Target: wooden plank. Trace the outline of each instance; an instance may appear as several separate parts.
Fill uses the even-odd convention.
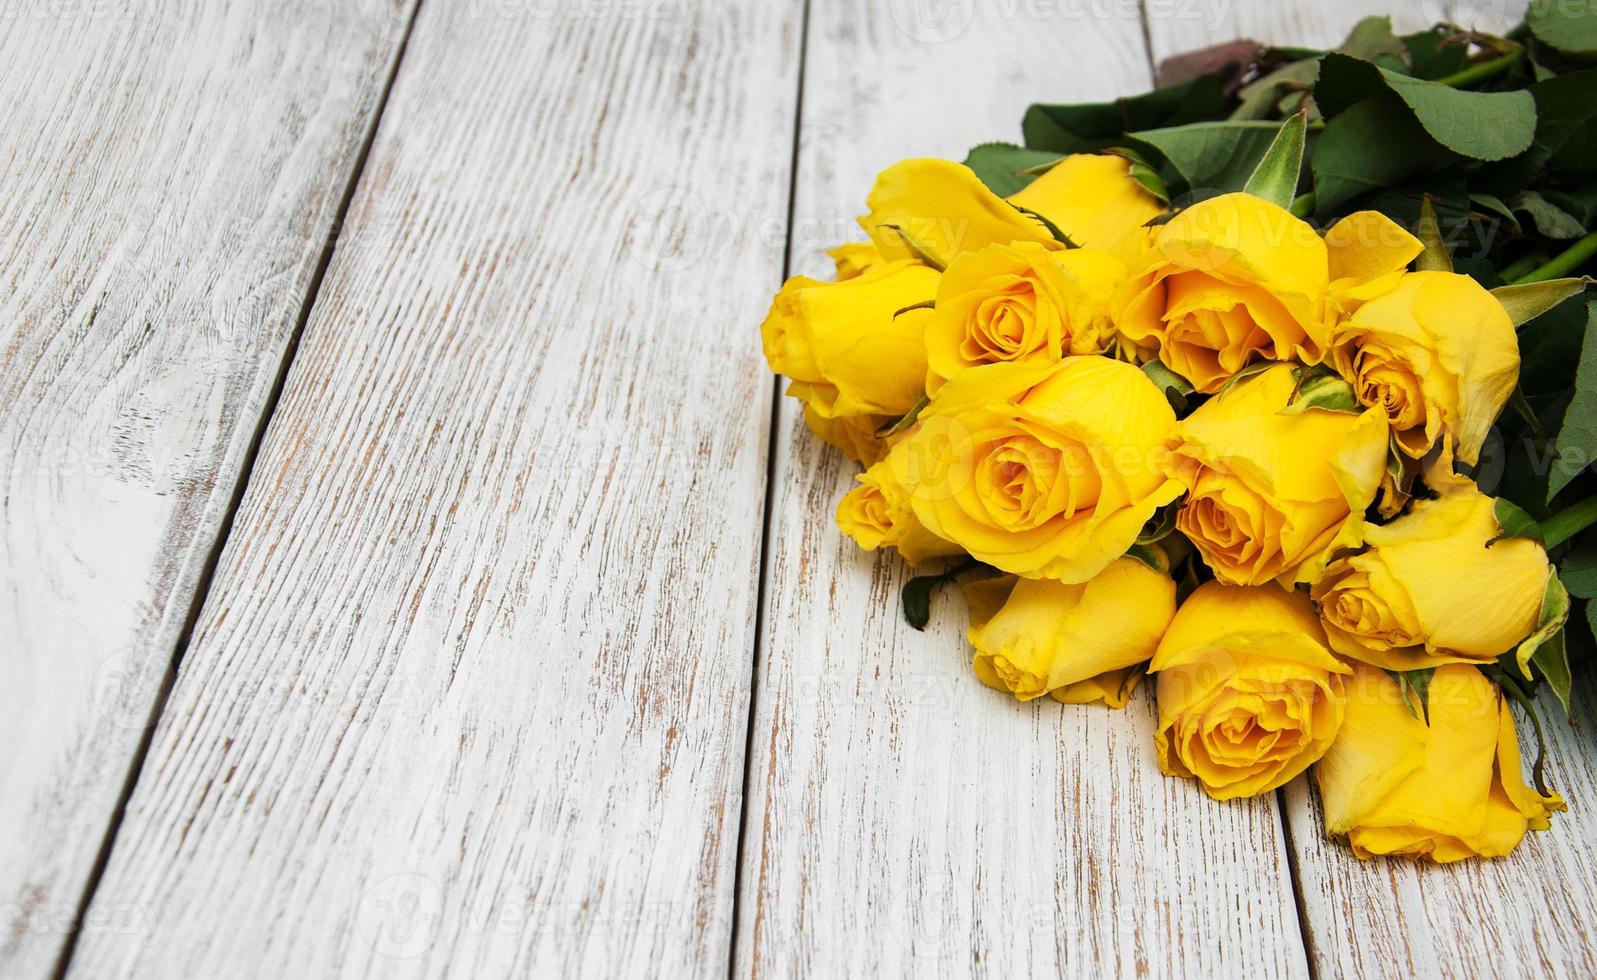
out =
[[[766,626],[759,660],[734,976],[824,976],[1229,975],[1244,971],[1301,977],[1306,968],[1275,799],[1220,805],[1157,771],[1152,742],[1154,711],[1146,690],[1123,712],[1043,701],[1022,706],[979,685],[971,671],[962,604],[952,595],[937,601],[932,628],[922,635],[903,624],[896,594],[907,574],[896,558],[863,554],[832,524],[834,503],[852,483],[853,466],[809,436],[784,398],[766,574]],[[906,16],[913,4],[867,5],[817,0],[812,5],[794,229],[795,272],[830,275],[822,248],[859,234],[851,225],[875,172],[900,158],[922,154],[959,158],[975,142],[1018,137],[1018,121],[1028,101],[1107,98],[1147,88],[1150,78],[1138,19],[1082,19],[1064,5],[983,5],[971,19],[915,21]]]
[[[263,0],[239,4],[110,2],[7,4],[0,17],[0,472],[0,840],[0,976],[49,976],[69,935],[223,523],[387,81],[410,4],[395,3],[387,18],[358,17],[354,7],[313,0]],[[142,909],[128,908],[84,928],[149,931]]]
[[[1397,860],[1359,862],[1343,843],[1326,840],[1317,794],[1304,778],[1284,790],[1311,960],[1318,974],[1328,976],[1498,976],[1592,975],[1597,969],[1597,938],[1588,925],[1597,919],[1597,861],[1587,843],[1597,837],[1597,818],[1585,802],[1597,798],[1597,770],[1590,762],[1591,730],[1597,722],[1597,706],[1589,685],[1578,705],[1575,730],[1561,721],[1561,709],[1548,697],[1541,710],[1549,721],[1550,784],[1572,802],[1570,812],[1555,815],[1551,831],[1531,835],[1509,858],[1436,868]],[[1416,30],[1446,18],[1487,30],[1507,31],[1522,12],[1522,6],[1473,2],[1400,8],[1380,0],[1334,5],[1311,3],[1233,3],[1229,17],[1207,32],[1150,18],[1150,33],[1156,58],[1244,34],[1274,44],[1334,45],[1361,15],[1392,12],[1398,30]]]
[[[1485,31],[1505,32],[1521,18],[1526,4],[1501,0],[1423,0],[1400,3],[1389,0],[1340,0],[1336,4],[1295,0],[1142,0],[1147,18],[1149,44],[1156,63],[1169,55],[1245,37],[1269,44],[1329,48],[1343,40],[1356,21],[1367,16],[1390,16],[1394,29],[1401,33],[1422,30],[1443,21]]]
[[[1551,696],[1542,699],[1540,711],[1548,737],[1548,783],[1569,801],[1569,811],[1554,815],[1548,832],[1531,833],[1509,857],[1437,867],[1399,860],[1360,862],[1343,843],[1325,839],[1318,795],[1305,780],[1295,781],[1285,792],[1305,907],[1310,953],[1319,973],[1328,976],[1489,976],[1528,977],[1597,975],[1597,937],[1590,924],[1597,919],[1597,855],[1589,843],[1597,837],[1597,770],[1590,762],[1597,717],[1597,690],[1588,676],[1578,693],[1577,720],[1572,728]],[[1522,748],[1529,763],[1536,752],[1532,735],[1521,717]]]
[[[800,5],[742,0],[712,4],[423,5],[351,212],[96,899],[95,909],[145,907],[161,925],[154,942],[110,933],[84,937],[72,976],[671,976],[719,973],[728,959],[771,391],[752,334],[780,271],[797,90]]]

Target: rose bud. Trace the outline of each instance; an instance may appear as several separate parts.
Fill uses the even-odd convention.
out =
[[[1011,577],[968,583],[966,590],[972,616],[968,637],[975,649],[974,670],[983,684],[1027,701],[1049,692],[1062,701],[1104,700],[1112,707],[1124,706],[1122,692],[1129,694],[1128,669],[1149,659],[1175,612],[1175,586],[1168,574],[1130,557],[1119,559],[1087,582],[1069,585],[1051,580],[1030,580]]]

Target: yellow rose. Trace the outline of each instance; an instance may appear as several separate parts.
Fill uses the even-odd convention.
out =
[[[1323,319],[1329,280],[1327,246],[1313,228],[1280,207],[1249,194],[1235,193],[1208,199],[1184,210],[1155,232],[1154,258],[1125,289],[1119,327],[1124,338],[1143,352],[1156,350],[1160,361],[1204,393],[1214,393],[1251,361],[1297,359],[1311,364],[1320,361],[1327,338]]]
[[[801,276],[791,277],[777,294],[761,329],[764,352],[771,369],[792,379],[787,392],[805,404],[807,420],[817,435],[860,460],[877,454],[862,433],[909,411],[923,396],[926,371],[924,328],[929,309],[904,310],[934,298],[939,273],[914,261],[896,261],[875,266],[853,279],[828,284]]]
[[[988,189],[968,166],[937,159],[907,159],[880,173],[866,200],[869,212],[859,222],[888,259],[917,258],[945,268],[957,255],[993,244],[1008,244],[1018,241],[1038,243],[1052,249],[1064,248],[1040,221],[1026,214]]]
[[[1100,353],[1108,347],[1114,332],[1109,303],[1125,274],[1125,266],[1108,254],[1083,248],[1065,251],[1052,250],[1038,243],[1018,242],[1011,245],[994,245],[961,255],[951,263],[939,282],[936,305],[926,325],[928,390],[935,391],[948,378],[969,367],[998,362],[1053,363],[1067,355]]]
[[[894,476],[891,464],[884,460],[873,465],[855,477],[859,484],[843,496],[836,511],[836,521],[841,531],[865,550],[872,551],[885,546],[895,547],[906,561],[916,565],[929,558],[961,554],[963,549],[930,533],[913,514],[907,493]]]
[[[829,250],[827,254],[833,259],[836,269],[836,280],[841,281],[854,278],[871,268],[886,261],[873,241],[861,243],[846,243]]]
[[[1078,246],[1109,253],[1128,265],[1139,265],[1147,259],[1152,237],[1145,224],[1165,209],[1163,204],[1130,176],[1130,161],[1115,155],[1078,154],[1065,157],[1007,200],[1048,219]]]
[[[1280,787],[1325,754],[1344,719],[1343,675],[1350,670],[1327,650],[1311,604],[1303,595],[1274,586],[1240,587],[1211,582],[1200,587],[1182,604],[1158,648],[1151,667],[1156,679],[1159,719],[1154,741],[1161,769],[1168,775],[1197,779],[1211,797],[1222,800],[1256,795]]]
[[[976,558],[1022,577],[1085,583],[1126,552],[1155,510],[1178,496],[1181,485],[1162,473],[1164,445],[1174,432],[1175,416],[1161,391],[1136,367],[1103,356],[1067,357],[1056,365],[994,364],[966,370],[943,386],[920,416],[916,428],[890,454],[895,475],[910,492],[914,512],[932,533],[961,545]]]
[[[1495,501],[1478,490],[1470,480],[1433,470],[1428,478],[1440,496],[1433,500],[1416,500],[1409,513],[1384,526],[1369,526],[1365,534],[1368,551],[1333,562],[1313,591],[1331,646],[1344,656],[1391,670],[1411,670],[1449,662],[1492,662],[1535,631],[1551,569],[1543,547],[1529,538],[1507,538],[1486,544],[1501,533],[1494,512]]]
[[[1497,857],[1510,853],[1529,829],[1546,830],[1551,812],[1566,808],[1556,793],[1543,796],[1524,784],[1518,742],[1509,708],[1496,688],[1474,667],[1455,664],[1438,667],[1429,684],[1428,722],[1413,716],[1392,678],[1381,669],[1357,664],[1350,682],[1346,716],[1338,737],[1316,768],[1328,834],[1347,836],[1356,856],[1404,855],[1445,863],[1475,856]]]
[[[1089,688],[1095,699],[1118,698],[1129,668],[1149,660],[1176,610],[1175,587],[1169,576],[1133,558],[1120,558],[1087,582],[1069,585],[1050,580],[1003,579],[967,585],[972,624],[967,635],[975,649],[974,670],[983,684],[1026,701],[1055,692],[1072,701],[1070,688]],[[991,608],[991,593],[1003,590],[1000,608]],[[1119,681],[1113,693],[1106,690],[1110,673]]]
[[[1414,272],[1402,276],[1391,291],[1370,300],[1333,330],[1331,361],[1352,384],[1360,403],[1382,409],[1403,452],[1419,459],[1444,437],[1459,460],[1474,465],[1489,430],[1509,398],[1518,379],[1519,355],[1515,327],[1499,301],[1469,276],[1443,272]]]
[[[1271,366],[1202,405],[1180,425],[1172,469],[1191,494],[1178,513],[1177,527],[1192,541],[1218,579],[1233,584],[1259,584],[1278,579],[1285,583],[1317,580],[1334,549],[1358,545],[1364,524],[1363,515],[1381,482],[1389,442],[1384,421],[1377,409],[1355,414],[1316,409],[1283,413],[1295,390],[1297,368],[1284,364]]]

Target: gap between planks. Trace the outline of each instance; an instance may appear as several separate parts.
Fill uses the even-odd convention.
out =
[[[727,977],[731,980],[737,975],[739,923],[742,907],[741,884],[746,868],[747,834],[745,830],[750,792],[760,665],[760,651],[765,626],[768,582],[775,516],[775,480],[782,428],[780,406],[783,395],[782,378],[773,376],[770,383],[769,412],[759,550],[756,559],[759,575],[756,591],[755,614],[748,661],[748,699],[746,707],[743,770],[736,827],[737,840],[732,889],[732,910],[729,922]],[[793,240],[805,90],[808,61],[811,0],[803,0],[799,29],[799,43],[786,216],[786,233],[781,270],[783,283],[792,274]]]
[[[65,980],[83,930],[83,921],[102,880],[132,793],[142,774],[159,721],[165,710],[180,666],[212,584],[218,563],[232,532],[235,519],[251,480],[265,435],[274,416],[308,319],[317,299],[366,165],[406,52],[417,15],[425,0],[415,0],[341,197],[321,253],[306,290],[271,389],[244,454],[220,530],[206,556],[177,641],[163,673],[159,688],[95,859],[78,900],[71,927],[51,974],[53,980]]]

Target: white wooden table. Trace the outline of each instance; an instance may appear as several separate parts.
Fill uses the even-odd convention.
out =
[[[0,977],[493,976],[1547,975],[1597,974],[1597,773],[1590,688],[1576,732],[1556,726],[1552,778],[1573,808],[1506,860],[1441,869],[1358,861],[1323,837],[1308,789],[1222,806],[1155,771],[1146,694],[1125,711],[1009,702],[975,683],[952,601],[920,635],[898,617],[899,564],[862,554],[831,527],[850,469],[807,435],[763,368],[755,328],[785,272],[825,272],[824,247],[847,239],[873,172],[904,155],[960,155],[973,142],[1016,137],[1024,105],[1141,92],[1163,55],[1243,34],[1298,44],[1332,44],[1360,14],[1397,6],[1404,30],[1446,17],[1502,29],[1520,4],[1195,0],[922,3],[902,0],[21,0],[0,6]]]

